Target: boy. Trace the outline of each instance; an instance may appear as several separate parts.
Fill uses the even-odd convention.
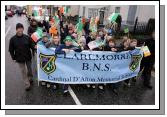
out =
[[[117,52],[118,50],[116,47],[116,42],[114,38],[113,37],[108,40],[108,44],[104,47],[104,51],[108,51]],[[118,91],[117,90],[120,84],[119,82],[117,83],[112,83],[112,91],[117,95],[118,95]]]
[[[54,33],[53,38],[53,39],[45,44],[46,48],[53,47],[53,48],[57,48],[60,44],[60,40],[59,35],[55,35]]]
[[[64,40],[65,44],[63,44],[57,47],[55,51],[55,54],[65,54],[69,52],[70,50],[74,50],[76,52],[81,52],[82,51],[81,48],[73,46],[73,38],[72,40],[71,36],[66,36],[66,38]],[[63,92],[65,96],[68,92],[68,86],[70,85],[66,84],[63,84]]]

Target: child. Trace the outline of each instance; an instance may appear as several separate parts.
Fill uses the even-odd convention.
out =
[[[113,37],[108,40],[108,44],[104,47],[104,51],[108,51],[117,52],[118,50],[118,48],[116,48],[116,42],[114,38]],[[112,83],[112,91],[117,95],[118,95],[118,91],[117,90],[120,84],[121,83]]]
[[[47,42],[46,44],[45,42],[45,47],[48,48],[52,47],[53,48],[57,48],[59,46],[60,40],[59,35],[54,34],[53,37],[53,39],[52,40]],[[56,83],[52,83],[54,89],[58,88],[58,84]],[[47,87],[49,88],[50,87],[50,83],[47,83]],[[43,85],[45,84],[44,82]]]
[[[45,44],[46,48],[53,47],[53,48],[57,48],[59,46],[60,40],[59,35],[53,35],[53,39]]]
[[[76,52],[81,52],[82,51],[81,48],[73,46],[73,42],[72,44],[73,40],[71,37],[72,36],[66,36],[65,40],[64,38],[64,43],[66,44],[63,44],[57,47],[55,51],[55,54],[63,54],[67,53],[71,50],[74,50]],[[66,84],[63,84],[63,92],[65,96],[68,92],[68,86],[70,85]]]

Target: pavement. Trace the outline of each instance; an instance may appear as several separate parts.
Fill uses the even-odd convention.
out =
[[[89,89],[84,86],[86,85],[70,85],[70,93],[65,96],[63,96],[61,88],[61,85],[59,89],[55,90],[52,88],[46,88],[46,86],[41,86],[40,83],[38,87],[37,77],[35,75],[33,79],[34,81],[31,91],[27,92],[24,89],[23,81],[21,77],[21,73],[17,63],[13,62],[8,51],[9,43],[10,38],[15,34],[15,27],[17,23],[21,23],[24,24],[24,33],[27,33],[27,31],[29,24],[27,19],[24,15],[20,17],[16,15],[12,17],[9,17],[5,22],[5,33],[6,31],[5,38],[5,104],[8,105],[74,105],[78,104],[87,105],[154,105],[155,103],[155,88],[154,90],[155,84],[155,76],[153,73],[151,83],[152,81],[153,89],[151,90],[147,89],[142,85],[142,81],[141,79],[137,79],[137,81],[135,85],[132,84],[130,88],[126,88],[121,85],[118,91],[119,93],[120,94],[116,95],[112,92],[111,88],[107,85],[103,91],[99,90],[98,88],[94,89]],[[34,65],[35,65],[33,62],[32,68]]]

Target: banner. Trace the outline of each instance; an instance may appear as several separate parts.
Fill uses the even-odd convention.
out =
[[[101,51],[89,51],[75,52],[71,50],[69,53],[65,54],[59,54],[55,55],[55,52],[53,48],[46,49],[43,45],[38,44],[37,48],[37,52],[38,74],[38,80],[65,84],[89,84],[94,83],[92,84],[101,83],[114,83],[128,79],[137,76],[140,69],[140,63],[143,56],[143,52],[139,49],[137,49],[130,51],[119,52]]]

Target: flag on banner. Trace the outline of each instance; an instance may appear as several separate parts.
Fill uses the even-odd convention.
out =
[[[112,13],[108,18],[109,21],[115,22],[116,20],[120,14],[121,13]]]
[[[77,32],[78,33],[82,32],[83,28],[83,24],[82,23],[81,18],[79,18],[79,21],[76,26]]]
[[[124,30],[124,33],[128,33],[129,31],[128,27],[127,26]]]
[[[98,15],[97,17],[96,15],[95,24],[97,24],[99,20],[99,19]]]
[[[79,47],[79,45],[74,39],[72,42],[73,46]]]
[[[64,7],[60,7],[60,12],[61,14],[64,13]]]
[[[38,11],[36,10],[34,10],[33,14],[34,12],[34,16],[38,16]]]
[[[144,53],[144,57],[150,56],[151,54],[150,50],[149,50],[148,46],[144,46],[142,49]]]
[[[65,7],[62,8],[64,9],[63,12],[64,14],[69,13],[69,8],[65,6]]]
[[[35,31],[37,32],[34,32],[31,36],[32,40],[35,42],[37,42],[38,39],[42,38],[43,34],[43,32],[41,28],[39,28]]]
[[[97,32],[97,24],[95,22],[95,18],[92,17],[90,21],[90,25],[89,29],[93,32]]]
[[[39,16],[42,16],[42,9],[39,9]]]
[[[60,20],[58,16],[59,15],[57,15],[53,17],[54,23],[57,24],[58,24]]]
[[[104,41],[99,40],[101,41],[97,40],[94,40],[96,41],[92,41],[88,43],[88,47],[91,49],[93,49],[104,45]]]

